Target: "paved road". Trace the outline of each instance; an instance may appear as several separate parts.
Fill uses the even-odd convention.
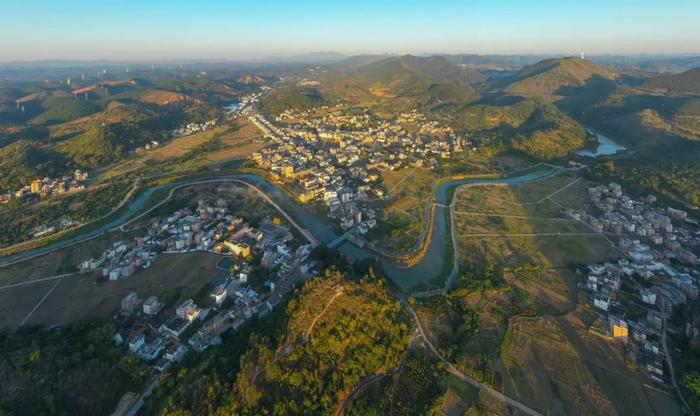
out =
[[[662,334],[661,341],[664,352],[668,365],[670,373],[671,382],[685,408],[689,413],[689,414],[694,415],[693,411],[686,401],[680,388],[677,383],[674,369],[670,354],[667,345],[667,323],[665,315],[662,322]]]
[[[131,198],[138,188],[139,179],[136,179],[131,189],[127,193],[116,207],[109,212],[100,217],[66,230],[63,232],[74,232],[89,225],[99,222],[112,215],[121,209]],[[61,233],[49,235],[35,239],[25,241],[3,248],[4,251],[28,245],[33,245],[39,242],[57,238],[55,237]],[[95,187],[91,190],[94,191]]]
[[[537,236],[597,236],[603,233],[591,232],[580,232],[578,233],[472,233],[463,233],[458,235],[461,237],[514,237]]]
[[[231,182],[243,185],[253,190],[266,201],[270,204],[291,224],[314,246],[318,245],[318,241],[308,230],[301,227],[293,218],[263,191],[250,183],[239,179],[227,178],[220,178],[216,179],[212,179],[190,182],[175,187],[170,190],[167,197],[154,206],[144,212],[129,220],[119,226],[112,229],[111,231],[119,230],[124,231],[128,225],[138,220],[167,202],[171,199],[176,191],[185,187],[201,184],[227,182]]]
[[[465,374],[457,368],[449,361],[443,357],[426,336],[419,318],[412,306],[404,299],[404,303],[407,307],[412,315],[418,329],[419,333],[433,354],[447,366],[447,370],[452,374],[473,386],[484,391],[512,407],[529,415],[536,416],[542,416],[542,414],[520,402],[491,387],[484,384]]]
[[[154,378],[145,390],[139,397],[135,404],[130,408],[126,414],[126,416],[133,416],[137,415],[141,408],[144,404],[146,398],[150,395],[157,385],[158,377]]]
[[[455,211],[456,214],[461,215],[481,216],[490,217],[498,217],[519,219],[538,220],[549,221],[572,222],[577,222],[577,220],[571,218],[549,217],[538,217],[522,215],[501,214],[497,213],[491,213],[472,211]]]
[[[42,282],[47,281],[59,279],[66,277],[81,274],[78,272],[74,273],[70,273],[58,275],[51,276],[17,283],[0,286],[0,290],[13,288]]]
[[[50,289],[41,299],[19,324],[18,326],[22,326],[30,319],[33,314],[41,305],[51,294],[55,289],[61,281],[60,277],[56,282]]]

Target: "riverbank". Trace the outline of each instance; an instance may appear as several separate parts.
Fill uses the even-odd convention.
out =
[[[524,183],[545,178],[557,173],[557,169],[548,167],[538,171],[507,178],[500,178],[493,175],[476,177],[448,178],[435,183],[433,197],[434,210],[445,209],[445,214],[439,215],[435,210],[426,226],[425,239],[409,267],[398,263],[393,258],[384,256],[369,249],[361,248],[345,241],[338,249],[349,256],[359,259],[373,258],[381,261],[389,277],[405,292],[425,284],[443,287],[443,282],[454,280],[459,265],[454,250],[453,215],[447,210],[453,201],[454,193],[459,186],[467,184],[476,185],[486,185],[499,183],[510,184]],[[39,256],[48,252],[82,242],[111,231],[113,232],[136,215],[143,215],[144,210],[152,209],[157,202],[151,199],[154,194],[170,193],[175,188],[204,181],[234,181],[246,183],[258,189],[269,198],[269,202],[276,204],[298,225],[299,229],[309,233],[319,243],[328,244],[339,236],[338,231],[321,218],[264,178],[251,173],[209,173],[183,178],[169,178],[169,182],[145,188],[139,194],[128,206],[125,213],[118,219],[82,235],[2,259],[5,263],[16,262]]]

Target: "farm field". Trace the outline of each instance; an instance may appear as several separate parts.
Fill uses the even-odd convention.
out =
[[[386,170],[382,172],[382,176],[387,194],[396,197],[384,205],[379,223],[380,227],[369,235],[370,239],[377,239],[380,245],[403,250],[410,249],[417,241],[423,222],[424,211],[431,196],[433,182],[438,178],[434,172],[428,169],[417,167],[408,167],[396,171]]]
[[[61,325],[90,317],[107,318],[118,309],[122,298],[129,292],[137,292],[141,298],[155,295],[162,299],[184,299],[195,294],[214,277],[218,270],[216,266],[221,257],[213,254],[192,252],[178,255],[163,256],[159,258],[147,269],[137,271],[131,277],[113,281],[105,281],[98,279],[99,273],[80,274],[61,278],[59,283],[55,280],[0,290],[0,297],[4,298],[4,308],[16,312],[3,316],[2,326],[16,327],[34,307],[38,301],[52,291],[24,324]]]
[[[77,270],[77,266],[84,260],[98,256],[112,243],[129,237],[129,234],[107,234],[88,241],[50,252],[43,255],[25,260],[21,262],[2,267],[0,267],[0,287],[17,283],[29,281],[72,272]]]
[[[562,270],[574,268],[579,265],[604,261],[616,258],[617,254],[605,237],[595,233],[584,224],[567,218],[562,211],[567,208],[588,208],[587,182],[570,172],[547,179],[522,185],[508,186],[478,186],[461,188],[456,196],[455,213],[458,247],[462,261],[469,269],[479,269],[488,264],[499,265],[506,268],[516,268],[526,265],[542,270],[558,269]]]
[[[646,392],[646,376],[634,370],[634,364],[627,362],[622,347],[587,330],[593,318],[589,311],[578,310],[562,316],[513,317],[509,323],[509,328],[501,347],[500,363],[503,369],[503,390],[536,408],[547,409],[553,414],[569,414],[585,409],[584,413],[605,415],[616,414],[654,415],[653,406]],[[667,407],[662,414],[677,414],[679,408]]]
[[[0,298],[4,312],[0,327],[16,327],[47,293],[51,292],[31,315],[25,324],[63,324],[92,316],[107,317],[117,309],[121,300],[126,293],[134,290],[141,296],[176,297],[180,299],[198,292],[203,286],[211,281],[219,270],[215,266],[222,256],[201,252],[194,252],[161,256],[147,269],[139,269],[130,277],[114,281],[105,281],[98,272],[86,273],[77,273],[78,265],[86,259],[99,256],[116,241],[131,239],[144,233],[144,228],[154,216],[166,216],[183,207],[195,205],[199,199],[215,200],[221,197],[227,201],[233,215],[239,215],[254,224],[277,212],[250,189],[234,184],[225,183],[188,186],[176,192],[174,198],[131,226],[127,232],[111,232],[91,240],[0,268]]]
[[[582,276],[582,267],[587,264],[617,259],[619,255],[605,237],[594,233],[581,223],[567,219],[562,213],[562,209],[586,207],[588,182],[568,173],[525,185],[464,187],[457,194],[456,212],[457,240],[462,263],[454,290],[449,293],[417,300],[419,317],[424,324],[426,334],[440,351],[466,373],[500,390],[544,414],[633,414],[637,415],[678,414],[680,410],[671,393],[648,385],[648,379],[627,357],[622,346],[592,331],[591,326],[600,325],[595,314],[579,300],[577,285]]]
[[[56,283],[55,281],[44,281],[35,283],[30,285],[20,286],[12,288],[0,289],[0,328],[15,328],[23,321],[36,305]]]

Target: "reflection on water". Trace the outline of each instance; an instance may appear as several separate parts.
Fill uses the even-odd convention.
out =
[[[595,150],[587,149],[580,150],[576,152],[576,154],[582,156],[595,158],[601,156],[613,155],[619,152],[626,150],[626,148],[620,145],[613,140],[606,136],[596,131],[588,130],[590,133],[595,134],[597,138],[598,144],[597,148]]]

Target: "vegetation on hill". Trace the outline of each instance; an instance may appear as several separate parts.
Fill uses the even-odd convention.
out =
[[[71,97],[65,97],[46,111],[30,120],[30,123],[37,124],[56,124],[77,119],[100,111],[100,107],[92,102]]]
[[[211,347],[203,354],[192,352],[188,353],[181,362],[170,367],[162,374],[156,387],[146,401],[142,413],[146,415],[181,415],[212,414],[227,402],[230,398],[239,369],[242,355],[261,337],[275,341],[280,335],[287,321],[284,303],[261,319],[254,318],[235,331],[223,333],[221,345]]]
[[[384,280],[375,277],[372,273],[359,280],[348,280],[340,272],[328,270],[324,275],[308,281],[285,305],[281,305],[260,320],[251,322],[235,332],[225,334],[222,345],[214,347],[205,354],[188,354],[183,362],[166,371],[153,394],[146,403],[145,413],[167,415],[202,414],[278,415],[299,414],[330,414],[335,410],[341,399],[365,377],[397,366],[408,345],[408,326],[399,303],[390,296]]]
[[[360,69],[360,74],[378,95],[396,95],[414,98],[419,105],[438,104],[445,101],[471,102],[479,96],[471,85],[484,79],[483,75],[472,69],[464,68],[442,57],[437,56],[422,58],[408,55],[400,57],[394,57],[372,63]]]
[[[623,183],[634,192],[640,194],[651,193],[677,203],[695,207],[700,206],[700,155],[700,146],[677,146],[681,154],[675,153],[669,148],[663,149],[654,154],[651,150],[637,158],[624,158],[616,160],[610,160],[605,163],[596,165],[590,172],[595,179],[605,181],[613,180]],[[668,156],[673,153],[673,157]]]
[[[591,78],[601,78],[609,80],[614,80],[620,75],[616,72],[587,60],[576,58],[562,58],[545,60],[533,65],[525,67],[508,80],[510,84],[506,86],[505,92],[516,95],[546,97],[567,94],[563,91],[567,88],[584,86]]]
[[[49,154],[38,146],[37,143],[25,140],[20,140],[0,148],[0,190],[13,190],[29,184],[32,180],[38,177],[53,174],[56,169],[53,156]]]
[[[695,68],[679,74],[666,74],[651,78],[645,81],[642,85],[643,88],[658,90],[663,90],[669,93],[678,94],[700,94],[700,68]]]
[[[30,328],[21,329],[14,333],[0,332],[0,381],[0,414],[62,415],[95,414],[111,414],[121,396],[128,391],[140,391],[145,384],[149,368],[134,357],[125,353],[121,348],[115,347],[112,338],[116,330],[111,323],[88,321],[53,330]]]
[[[92,128],[84,133],[61,143],[57,146],[57,150],[71,160],[73,165],[83,168],[90,167],[95,167],[118,160],[124,156],[128,150],[153,140],[162,139],[157,131],[145,129],[134,123],[126,122],[120,122]]]
[[[537,106],[531,117],[521,127],[522,131],[517,133],[513,145],[515,149],[520,150],[529,155],[542,159],[550,159],[567,156],[570,152],[585,146],[586,130],[579,124],[568,116],[549,105]]]
[[[450,111],[457,117],[456,122],[461,127],[480,136],[483,144],[495,144],[500,143],[509,145],[513,148],[540,159],[550,159],[565,156],[574,150],[583,147],[586,141],[586,133],[584,127],[552,105],[535,99],[524,99],[511,104],[507,102],[503,105],[493,104],[480,104]]]
[[[401,371],[373,384],[368,391],[353,400],[348,409],[348,415],[353,416],[409,416],[440,415],[446,390],[444,371],[441,363],[426,351],[421,349],[417,349],[410,352],[402,365]]]
[[[288,87],[273,92],[264,97],[261,104],[266,112],[273,115],[277,115],[286,110],[303,110],[324,105],[328,102],[319,89],[306,87]]]
[[[362,72],[370,81],[379,82],[389,85],[403,77],[408,79],[412,76],[419,75],[428,78],[433,82],[450,82],[468,85],[483,81],[487,78],[477,71],[468,67],[463,67],[442,56],[418,57],[410,55],[389,58],[380,61],[371,63],[362,68]]]
[[[383,280],[371,277],[352,282],[343,279],[340,273],[330,271],[322,278],[317,278],[306,283],[296,299],[292,300],[287,308],[289,319],[284,339],[279,345],[271,345],[263,339],[243,356],[235,387],[235,393],[226,411],[243,414],[328,414],[333,412],[343,394],[347,393],[364,377],[387,370],[397,365],[407,345],[408,326],[402,317],[400,304],[390,297]]]
[[[146,125],[146,122],[152,124],[163,117],[157,112],[140,104],[130,103],[126,104],[114,101],[109,103],[104,111],[96,113],[70,121],[49,127],[49,133],[52,139],[62,139],[74,135],[82,133],[92,128],[101,126],[104,123],[110,123],[123,122],[127,121]]]

